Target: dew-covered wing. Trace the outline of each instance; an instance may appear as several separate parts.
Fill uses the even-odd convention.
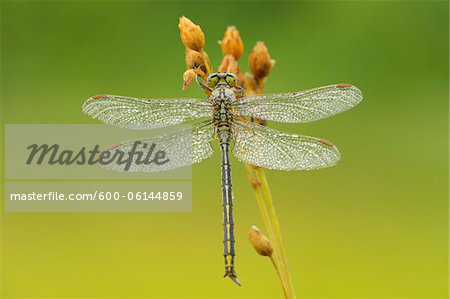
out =
[[[279,122],[296,123],[302,123],[309,122],[325,118],[345,111],[357,105],[362,99],[362,92],[356,87],[349,84],[337,84],[316,88],[305,91],[252,96],[238,100],[234,103],[236,114],[243,116],[252,117]]]
[[[299,135],[281,132],[255,123],[241,120],[236,120],[232,126],[232,135],[234,139],[233,155],[239,160],[248,164],[270,169],[287,170],[310,170],[324,168],[334,166],[340,159],[340,154],[338,150],[331,142],[317,138]]]
[[[133,129],[148,129],[168,126],[181,123],[187,121],[207,117],[211,115],[211,105],[209,101],[191,98],[169,99],[144,99],[120,96],[112,95],[97,95],[89,98],[82,106],[82,111],[92,117],[105,123],[121,127]]]
[[[214,136],[214,128],[209,121],[198,123],[192,126],[184,126],[176,131],[158,136],[146,138],[124,141],[109,147],[110,158],[117,152],[119,156],[110,163],[103,165],[103,167],[117,171],[142,172],[156,172],[167,171],[197,163],[212,156],[214,152],[210,142]],[[121,163],[119,159],[120,152],[124,152],[126,158],[129,153],[140,151],[144,153],[152,152],[147,162],[153,160],[159,154],[158,163],[141,163],[137,162],[135,154],[133,161],[127,167],[127,163]],[[140,160],[145,159],[145,153]]]

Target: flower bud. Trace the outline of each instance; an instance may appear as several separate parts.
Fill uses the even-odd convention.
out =
[[[222,60],[222,62],[219,68],[218,69],[219,72],[225,72],[232,73],[236,75],[238,75],[240,72],[238,63],[234,56],[230,54],[225,54]]]
[[[249,231],[248,234],[249,239],[251,243],[257,252],[259,254],[263,256],[271,256],[273,252],[273,248],[268,238],[260,232],[260,231],[256,226],[252,226]]]
[[[183,84],[182,91],[186,90],[188,88],[195,78],[196,73],[194,69],[189,69],[185,71],[183,75]]]
[[[203,50],[205,43],[205,37],[203,32],[200,27],[184,16],[180,18],[178,27],[180,31],[180,34],[183,44],[187,47],[193,50],[200,52]]]
[[[187,68],[196,68],[200,66],[204,65],[204,58],[202,54],[201,53],[194,50],[189,49],[191,48],[186,47],[185,58]]]
[[[203,65],[201,67],[202,71],[206,74],[210,74],[212,71],[210,63],[210,60],[208,54],[204,51],[202,51],[201,54],[203,57]]]
[[[250,74],[246,73],[242,76],[242,87],[245,89],[246,93],[245,95],[247,96],[251,96],[256,94],[256,90],[257,88],[256,83],[252,76]]]
[[[257,81],[269,75],[271,69],[275,63],[275,61],[271,59],[267,48],[263,42],[257,42],[255,46],[249,56],[249,65],[254,77]]]
[[[242,56],[244,48],[239,32],[236,28],[235,26],[229,26],[226,31],[223,40],[218,42],[221,45],[222,51],[224,55],[229,54],[233,55],[236,60],[237,60]]]

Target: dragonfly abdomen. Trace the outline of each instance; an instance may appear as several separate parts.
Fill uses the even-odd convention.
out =
[[[221,143],[222,159],[221,163],[222,177],[222,192],[223,214],[224,237],[223,244],[224,242],[225,277],[228,276],[235,282],[240,285],[239,281],[237,280],[237,276],[234,269],[234,258],[235,254],[234,247],[234,235],[233,228],[234,224],[232,211],[233,207],[232,183],[231,182],[231,169],[229,153],[229,144],[226,142]]]

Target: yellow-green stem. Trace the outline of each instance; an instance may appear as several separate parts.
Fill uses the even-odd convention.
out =
[[[274,229],[275,237],[281,260],[282,268],[284,271],[284,277],[286,278],[288,287],[292,296],[292,298],[295,298],[295,294],[291,274],[289,270],[285,249],[281,233],[280,227],[273,203],[272,197],[266,176],[263,168],[256,168],[256,172],[259,180],[261,182],[262,192],[263,192],[269,214],[269,217]]]
[[[273,255],[271,259],[279,277],[281,282],[285,298],[290,299],[295,298],[292,281],[288,267],[287,262],[278,222],[273,204],[268,182],[264,174],[264,170],[262,168],[246,165],[248,177],[253,187],[255,194],[269,238],[271,239],[274,250]]]
[[[249,165],[245,164],[249,181],[252,185],[258,205],[260,209],[265,227],[271,240],[276,240],[274,228],[271,222],[269,213],[263,195],[261,188],[261,183],[256,174],[254,166]],[[272,244],[274,251],[271,258],[280,280],[283,289],[284,295],[289,294],[288,288],[287,281],[284,277],[284,271],[282,271],[282,265],[281,263],[278,245],[276,242],[272,242]],[[286,298],[290,298],[287,295]]]
[[[282,274],[279,268],[279,266],[276,261],[276,260],[273,256],[273,255],[269,257],[276,271],[279,278],[282,283],[283,292],[285,297],[286,298],[290,298],[289,295],[289,291],[288,286],[284,283],[284,279],[282,278]]]

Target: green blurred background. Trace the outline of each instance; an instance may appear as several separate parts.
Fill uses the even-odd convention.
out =
[[[2,115],[4,123],[96,123],[80,112],[80,106],[89,95],[105,93],[144,97],[204,96],[200,89],[193,85],[187,92],[181,92],[184,54],[177,27],[178,17],[185,15],[202,26],[207,38],[206,50],[215,66],[220,63],[221,52],[217,42],[228,25],[237,25],[245,44],[241,67],[247,72],[247,56],[256,41],[263,40],[277,63],[266,83],[266,92],[294,91],[333,83],[348,82],[358,86],[364,93],[364,101],[352,110],[322,121],[301,125],[270,124],[276,128],[332,140],[340,149],[344,159],[337,167],[313,172],[268,171],[268,176],[280,220],[297,294],[301,298],[340,298],[361,297],[384,298],[447,298],[448,266],[447,244],[448,236],[448,1],[391,1],[245,2],[223,1],[199,2],[111,1],[1,1]],[[233,159],[237,258],[237,274],[244,286],[238,288],[228,279],[222,279],[223,270],[219,155],[193,167],[193,213],[2,213],[2,298],[48,297],[161,298],[282,298],[281,289],[268,259],[258,256],[247,240],[247,229],[254,224],[264,227],[242,164]]]

